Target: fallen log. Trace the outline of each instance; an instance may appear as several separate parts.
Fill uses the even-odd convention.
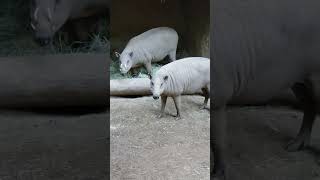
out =
[[[122,79],[110,80],[110,95],[113,96],[142,96],[151,95],[150,86],[150,80],[147,78],[134,78],[130,79]]]
[[[109,78],[108,67],[109,57],[105,54],[70,54],[66,55],[27,56],[21,57],[4,57],[0,58],[0,108],[45,108],[84,107],[107,106],[108,98],[108,88]]]
[[[130,79],[120,79],[110,80],[110,96],[120,96],[124,97],[129,96],[148,96],[152,94],[150,90],[150,80],[147,78],[134,78]],[[289,91],[284,91],[279,93],[277,97],[276,95],[272,100],[264,102],[263,101],[251,102],[230,102],[230,105],[268,105],[266,104],[275,105],[290,105],[297,106],[298,102],[291,90],[287,90]],[[195,95],[202,95],[202,92],[199,92]],[[183,94],[186,95],[188,94]]]
[[[134,78],[130,79],[120,79],[110,80],[110,95],[113,96],[147,96],[152,94],[150,90],[150,79],[148,78]],[[200,91],[195,95],[202,95],[202,92]],[[183,95],[187,95],[189,94],[185,94]]]

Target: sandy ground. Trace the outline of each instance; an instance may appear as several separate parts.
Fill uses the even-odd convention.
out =
[[[160,119],[156,117],[159,113],[160,104],[160,100],[156,101],[149,97],[131,99],[119,98],[111,98],[110,103],[110,124],[111,142],[110,146],[111,160],[111,180],[148,179],[178,180],[182,179],[187,180],[202,180],[209,179],[209,144],[210,136],[209,117],[210,115],[208,110],[200,110],[199,108],[202,103],[204,98],[199,96],[186,96],[182,98],[182,119],[178,120],[172,117],[176,113],[172,99],[168,99],[166,110],[167,115]]]
[[[148,97],[132,99],[116,98],[111,98],[111,171],[111,179],[179,179],[194,180],[209,179],[209,112],[197,110],[202,101],[202,97],[185,96],[182,100],[182,111],[184,118],[178,121],[170,115],[158,120],[156,116],[159,112],[160,102]],[[228,112],[229,121],[228,132],[229,149],[228,153],[230,180],[320,180],[320,166],[319,162],[320,148],[320,120],[316,121],[312,137],[312,147],[305,151],[288,153],[284,148],[287,142],[295,136],[301,123],[302,113],[298,110],[283,106],[253,106],[249,107],[229,107]],[[170,114],[175,114],[173,102],[169,100],[166,112]]]
[[[29,112],[0,110],[0,179],[3,180],[101,180],[107,178],[107,165],[108,157],[106,144],[107,138],[106,124],[108,117],[108,112],[91,112],[87,114],[72,113],[42,112]]]

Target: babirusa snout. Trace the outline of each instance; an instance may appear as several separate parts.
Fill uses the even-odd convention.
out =
[[[51,38],[47,37],[36,37],[35,39],[38,44],[39,42],[39,45],[44,46],[46,46],[50,44],[51,42]]]
[[[157,90],[158,89],[153,89],[152,96],[153,94],[153,99],[157,100],[158,98],[159,100],[160,94]]]
[[[128,72],[128,67],[124,64],[120,64],[120,71],[123,75],[124,74]]]

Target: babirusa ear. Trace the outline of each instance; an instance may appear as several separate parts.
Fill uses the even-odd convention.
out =
[[[152,80],[152,75],[150,74],[148,74],[149,79]]]
[[[164,77],[164,81],[167,81],[168,80],[168,76],[167,75]]]
[[[131,58],[133,56],[133,52],[130,52],[129,55]]]
[[[115,51],[115,56],[118,58],[120,58],[120,53],[116,52]]]

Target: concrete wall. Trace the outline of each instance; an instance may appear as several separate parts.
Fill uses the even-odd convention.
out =
[[[196,56],[204,56],[209,57],[209,22],[210,6],[209,8],[210,0],[167,0],[163,5],[160,0],[134,0],[136,1],[128,0],[120,0],[118,1],[112,1],[111,10],[111,23],[110,27],[111,39],[111,50],[121,51],[124,47],[130,38],[152,28],[162,26],[168,26],[174,28],[180,36],[178,51],[185,50],[187,51],[189,55]]]

